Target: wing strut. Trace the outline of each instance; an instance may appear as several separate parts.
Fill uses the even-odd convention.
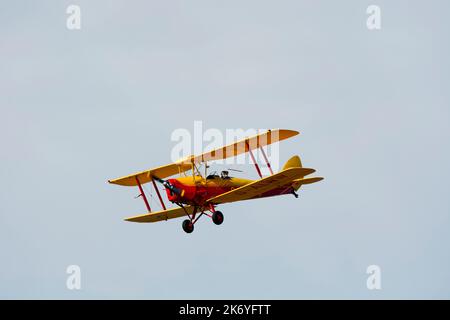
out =
[[[135,176],[136,181],[140,191],[141,195],[143,198],[146,206],[149,213],[151,212],[151,209],[146,196],[144,191],[139,180],[138,176]]]
[[[152,179],[152,183],[155,190],[157,194],[163,209],[164,210],[166,210],[166,207],[162,199],[159,189],[158,189],[154,180],[155,179]]]
[[[259,147],[259,148],[262,154],[267,166],[268,167],[271,174],[272,175],[274,174],[272,169],[271,166],[270,162],[269,162],[264,150],[262,146]]]
[[[248,149],[248,151],[251,157],[256,169],[258,174],[261,177],[259,178],[263,178],[262,174],[258,165],[251,149],[249,145],[248,140],[246,141],[246,145]]]

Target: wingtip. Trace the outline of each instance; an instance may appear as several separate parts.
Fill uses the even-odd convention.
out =
[[[293,136],[300,135],[300,131],[294,130],[290,130],[293,132]]]
[[[288,138],[293,137],[300,134],[300,131],[288,129],[278,129],[279,132],[286,135],[287,137]]]
[[[116,180],[113,179],[111,180],[106,181],[110,184],[116,184],[117,186],[118,182],[117,184]]]

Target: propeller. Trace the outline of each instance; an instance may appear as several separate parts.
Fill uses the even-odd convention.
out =
[[[164,180],[156,176],[152,176],[152,178],[160,183],[167,189],[171,191],[171,193],[173,193],[179,196],[181,196],[182,192],[183,191],[178,188],[177,188],[171,184],[168,180]]]

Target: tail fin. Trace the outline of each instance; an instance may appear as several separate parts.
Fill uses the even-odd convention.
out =
[[[287,169],[290,168],[302,167],[302,165],[300,157],[297,155],[292,157],[284,164],[282,171]],[[301,186],[301,184],[294,181],[293,185],[292,185],[295,191],[297,191]]]
[[[285,164],[283,167],[283,170],[285,170],[289,168],[302,167],[302,165],[300,157],[296,155],[296,156],[291,157]]]

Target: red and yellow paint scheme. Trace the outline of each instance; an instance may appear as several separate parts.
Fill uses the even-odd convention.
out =
[[[316,171],[310,168],[304,168],[299,157],[295,156],[288,160],[281,171],[274,174],[266,155],[263,147],[272,143],[278,142],[299,134],[297,131],[280,129],[276,129],[242,140],[221,148],[171,164],[137,173],[109,181],[109,183],[127,186],[137,186],[147,208],[148,213],[124,219],[127,221],[144,223],[161,221],[185,216],[189,219],[183,220],[183,230],[190,234],[194,229],[194,225],[202,215],[209,216],[215,224],[222,224],[224,219],[223,214],[215,209],[219,204],[289,194],[299,197],[296,192],[302,185],[311,184],[323,180],[322,177],[306,177]],[[205,177],[200,174],[197,165],[211,161],[233,157],[246,152],[249,153],[260,179],[252,180],[228,176],[228,171],[222,171],[221,175],[212,174],[208,175],[205,168]],[[153,213],[141,184],[152,183],[163,209],[164,210]],[[259,149],[272,175],[263,177],[252,151]],[[167,209],[155,182],[162,183],[165,188],[167,199],[178,206]],[[163,179],[177,174],[181,176],[175,178]],[[189,176],[185,173],[189,171],[193,173]]]

